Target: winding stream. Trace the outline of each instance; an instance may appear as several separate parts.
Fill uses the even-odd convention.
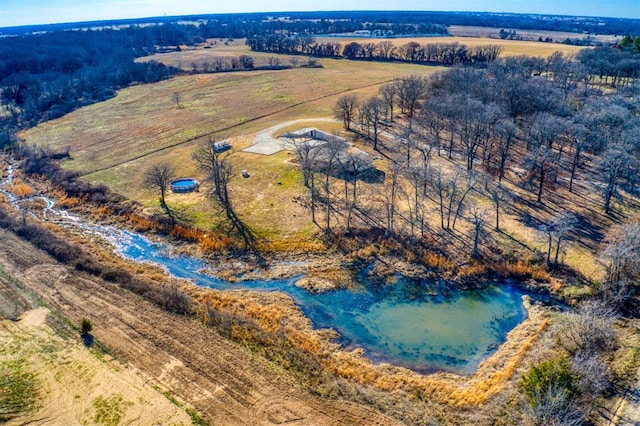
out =
[[[407,367],[422,372],[441,370],[464,374],[473,373],[480,362],[490,356],[505,339],[508,332],[525,319],[526,314],[522,301],[523,292],[513,285],[493,286],[482,290],[454,292],[447,296],[432,294],[436,283],[429,281],[412,281],[399,278],[394,285],[377,285],[361,277],[356,289],[334,291],[317,295],[309,293],[294,284],[298,277],[282,280],[262,280],[231,283],[214,278],[202,272],[208,267],[203,260],[187,256],[172,256],[167,245],[155,243],[141,235],[111,226],[89,224],[63,210],[55,209],[53,200],[38,195],[47,204],[42,213],[46,219],[78,227],[88,236],[106,238],[120,255],[136,261],[152,262],[161,266],[174,276],[192,280],[196,285],[218,289],[247,289],[263,291],[282,291],[288,294],[318,328],[333,328],[339,332],[341,342],[347,349],[361,347],[371,360]],[[18,208],[23,201],[4,189],[13,182],[13,170],[10,165],[8,175],[0,183],[0,193],[7,195],[11,204]]]

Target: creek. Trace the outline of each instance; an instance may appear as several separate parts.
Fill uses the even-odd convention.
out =
[[[109,241],[121,256],[140,262],[150,262],[161,266],[173,276],[191,280],[194,284],[219,290],[244,289],[263,291],[280,291],[288,294],[317,328],[333,328],[340,334],[339,342],[347,349],[363,348],[367,357],[375,362],[384,362],[413,369],[420,372],[447,371],[462,374],[473,374],[480,362],[490,356],[506,338],[507,333],[527,316],[522,301],[523,292],[512,284],[494,285],[478,290],[444,292],[434,290],[441,286],[432,280],[408,280],[398,276],[393,284],[377,284],[361,274],[355,288],[337,290],[315,295],[295,286],[296,277],[282,280],[261,280],[232,283],[206,275],[207,265],[205,261],[189,256],[172,254],[169,246],[153,242],[142,235],[110,226],[87,223],[63,210],[54,208],[54,200],[38,195],[47,204],[42,213],[44,219],[79,228],[89,238],[101,237]],[[20,209],[25,200],[18,199],[3,188],[12,183],[13,169],[9,166],[9,176],[0,182],[0,192],[7,195],[11,204]]]

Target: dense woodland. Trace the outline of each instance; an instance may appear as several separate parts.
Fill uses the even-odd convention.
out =
[[[516,181],[533,192],[538,203],[544,203],[546,188],[565,185],[571,193],[578,175],[586,175],[601,192],[603,212],[609,213],[620,188],[632,194],[637,194],[640,168],[640,90],[636,78],[599,76],[589,65],[592,58],[617,58],[618,51],[609,49],[601,52],[585,50],[574,60],[557,53],[545,60],[531,57],[513,57],[497,61],[482,69],[471,67],[456,67],[428,78],[416,76],[397,80],[381,87],[378,96],[361,100],[350,94],[338,99],[334,115],[343,122],[345,128],[360,134],[370,141],[374,150],[380,151],[382,135],[394,146],[395,154],[389,153],[393,166],[389,172],[392,178],[384,181],[396,184],[396,174],[411,182],[412,194],[407,200],[411,210],[402,214],[406,224],[395,226],[395,206],[385,208],[386,221],[380,218],[379,223],[386,223],[386,233],[410,232],[413,237],[424,228],[422,206],[425,196],[439,202],[441,228],[455,227],[457,217],[464,209],[464,197],[483,186],[489,200],[507,172],[512,169],[522,170]],[[430,164],[434,155],[461,162],[461,168],[453,173],[433,169]],[[402,118],[390,141],[389,127],[398,115]],[[352,208],[357,202],[355,188],[350,202],[337,202]],[[326,193],[324,202],[337,195]]]
[[[116,90],[134,83],[150,83],[169,77],[176,71],[157,63],[135,63],[134,58],[154,52],[158,41],[163,39],[164,27],[144,31],[133,28],[129,29],[79,32],[71,31],[5,38],[0,46],[0,82],[3,129],[29,127],[40,121],[59,117],[81,106],[91,104],[114,96]],[[1,144],[9,144],[9,135],[5,134]]]

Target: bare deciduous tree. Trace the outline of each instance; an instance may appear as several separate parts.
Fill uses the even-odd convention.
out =
[[[427,143],[436,148],[439,156],[441,155],[441,138],[442,134],[448,125],[441,111],[443,98],[428,98],[425,102],[417,119],[419,125],[424,129],[427,136]]]
[[[228,192],[228,184],[235,175],[232,164],[229,160],[229,152],[223,153],[218,150],[212,139],[209,139],[207,143],[203,144],[193,155],[194,160],[196,160],[199,169],[206,174],[206,180],[214,185],[209,196],[221,204],[226,209],[231,207]]]
[[[596,352],[580,352],[573,357],[572,364],[573,369],[578,378],[577,385],[582,394],[594,399],[603,394],[611,385],[611,375],[607,364],[601,355]]]
[[[551,218],[550,222],[544,225],[544,230],[547,235],[548,240],[547,257],[547,263],[550,267],[552,265],[551,258],[554,244],[555,242],[555,253],[553,261],[553,267],[558,265],[559,254],[561,250],[561,243],[565,238],[569,232],[573,230],[577,224],[577,217],[571,212],[562,212]]]
[[[334,195],[331,188],[332,176],[339,168],[339,154],[343,147],[341,142],[335,141],[331,141],[324,144],[318,151],[315,158],[317,162],[321,163],[320,167],[325,176],[322,188],[323,192],[322,197],[325,207],[325,233],[331,233],[331,218],[333,215],[335,208],[333,204],[334,200]]]
[[[484,224],[488,217],[488,213],[485,209],[481,207],[474,203],[469,209],[473,235],[473,242],[472,257],[477,259],[479,252],[479,245],[484,235]]]
[[[427,84],[424,78],[417,76],[411,76],[397,80],[397,97],[402,113],[406,113],[407,117],[412,117],[417,109],[420,103],[425,98]]]
[[[357,96],[353,95],[344,95],[339,98],[334,108],[334,117],[338,120],[342,121],[343,125],[345,129],[350,130],[351,124],[357,115],[358,105],[359,104]]]
[[[311,178],[314,172],[313,167],[316,155],[319,149],[312,144],[302,140],[302,142],[294,140],[293,143],[295,153],[300,165],[303,176],[303,180],[304,186],[309,187],[311,186]]]
[[[181,96],[179,92],[174,92],[172,95],[172,99],[176,104],[177,108],[180,109],[182,108],[180,101],[181,101]]]
[[[415,229],[417,228],[421,237],[425,237],[426,219],[426,210],[425,205],[426,193],[425,188],[427,184],[428,175],[428,171],[424,169],[425,165],[423,164],[420,166],[416,166],[409,168],[406,173],[412,190],[406,192],[407,203],[409,207],[409,222],[411,235],[415,237]]]
[[[580,123],[574,123],[570,130],[571,147],[573,150],[573,154],[571,162],[571,166],[569,184],[569,191],[573,193],[573,185],[577,171],[580,166],[583,152],[587,144],[587,140],[586,136],[587,130],[585,126]]]
[[[612,144],[606,150],[599,158],[597,166],[604,184],[603,199],[604,197],[604,209],[605,213],[609,213],[611,206],[611,199],[616,194],[620,179],[624,176],[634,159],[632,155],[633,149],[630,144]]]
[[[624,307],[630,295],[636,292],[638,287],[637,283],[640,279],[640,225],[634,221],[613,227],[606,236],[606,243],[603,253],[603,257],[608,260],[607,275],[601,289],[604,299],[608,301],[611,306]]]
[[[384,103],[385,107],[385,114],[387,118],[390,122],[394,122],[394,114],[393,112],[398,93],[398,87],[395,81],[382,85],[379,90],[379,93]]]
[[[372,129],[373,133],[372,137],[373,141],[373,149],[378,151],[378,140],[380,132],[380,124],[383,115],[384,103],[380,98],[373,96],[363,103],[360,110],[360,114],[364,119],[367,129]]]
[[[437,167],[432,167],[429,181],[438,201],[441,229],[450,229],[452,210],[455,196],[459,191],[459,183],[460,173],[458,169],[455,169],[453,173],[448,173]],[[445,225],[445,216],[447,220]]]
[[[276,57],[271,57],[268,60],[269,67],[276,68],[281,66],[281,62],[280,58]]]
[[[495,128],[496,145],[495,145],[499,160],[498,161],[498,178],[500,182],[504,177],[507,162],[511,154],[511,149],[515,140],[515,136],[517,131],[517,124],[511,119],[503,119],[497,122]]]
[[[400,190],[399,181],[403,166],[398,163],[393,163],[385,179],[383,194],[383,199],[386,216],[386,225],[385,234],[389,236],[394,234],[395,230],[396,215],[398,206],[397,206]]]
[[[171,181],[175,178],[175,169],[169,163],[163,162],[155,164],[145,173],[144,182],[147,187],[159,191],[160,195],[160,206],[164,209],[173,223],[174,218],[171,211],[167,205],[165,199],[166,193],[170,186]]]
[[[453,192],[449,209],[449,217],[451,214],[451,209],[454,204],[456,206],[453,218],[452,228],[455,229],[456,222],[458,218],[462,213],[464,208],[466,198],[480,180],[482,176],[481,174],[472,170],[468,170],[466,173],[466,179],[463,186],[458,187],[459,190]]]
[[[595,299],[581,303],[574,312],[568,313],[563,316],[563,322],[561,330],[559,334],[562,347],[572,354],[580,352],[587,353],[606,351],[615,348],[616,344],[616,335],[614,331],[614,322],[617,316],[615,308],[605,300],[599,300]]]
[[[500,232],[500,208],[502,204],[506,201],[508,197],[508,193],[507,189],[503,186],[501,182],[498,182],[490,187],[489,192],[495,208],[495,230]]]
[[[530,179],[537,181],[537,202],[542,202],[543,189],[549,179],[549,175],[554,171],[557,165],[554,160],[557,158],[551,149],[546,145],[544,144],[537,147],[534,151],[530,151],[524,158],[525,166],[529,171]]]
[[[383,59],[391,59],[395,48],[394,44],[390,41],[386,40],[386,41],[379,42],[376,46],[376,51],[378,58]]]

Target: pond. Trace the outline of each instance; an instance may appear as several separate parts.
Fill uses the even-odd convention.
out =
[[[363,272],[355,289],[339,290],[317,295],[310,293],[294,285],[297,279],[247,281],[239,283],[231,283],[217,279],[200,272],[207,267],[205,262],[191,257],[168,255],[165,246],[152,242],[141,235],[113,227],[86,223],[65,211],[53,208],[54,201],[38,195],[47,203],[42,215],[49,220],[79,228],[88,236],[94,234],[110,240],[119,254],[132,260],[158,264],[176,277],[190,279],[197,285],[223,290],[240,288],[264,291],[281,291],[289,294],[317,328],[334,328],[340,335],[340,342],[346,348],[363,348],[367,357],[376,362],[385,362],[423,372],[443,370],[461,374],[473,373],[480,362],[490,356],[505,339],[508,332],[526,318],[522,299],[523,293],[518,287],[507,284],[491,286],[480,290],[452,292],[445,296],[443,291],[434,292],[434,288],[443,287],[432,281],[412,281],[399,278],[394,284],[380,285],[367,279]],[[20,209],[20,200],[2,187],[12,183],[13,168],[9,165],[8,176],[0,181],[0,193],[7,195],[12,205]]]
[[[153,243],[140,235],[119,231],[113,233],[110,238],[122,255],[138,261],[148,261],[159,264],[175,276],[193,280],[196,285],[219,289],[248,289],[264,291],[283,291],[290,295],[317,328],[334,328],[340,335],[340,341],[347,349],[361,347],[368,358],[375,362],[385,362],[423,372],[443,370],[461,374],[473,374],[480,362],[490,356],[506,338],[506,334],[527,317],[522,300],[523,292],[515,286],[507,284],[491,286],[481,290],[455,291],[446,296],[433,294],[433,282],[398,279],[393,285],[375,285],[362,276],[356,289],[334,291],[322,294],[311,294],[295,285],[296,278],[281,280],[264,280],[230,283],[198,272],[207,267],[204,262],[191,257],[166,255],[162,245]]]

